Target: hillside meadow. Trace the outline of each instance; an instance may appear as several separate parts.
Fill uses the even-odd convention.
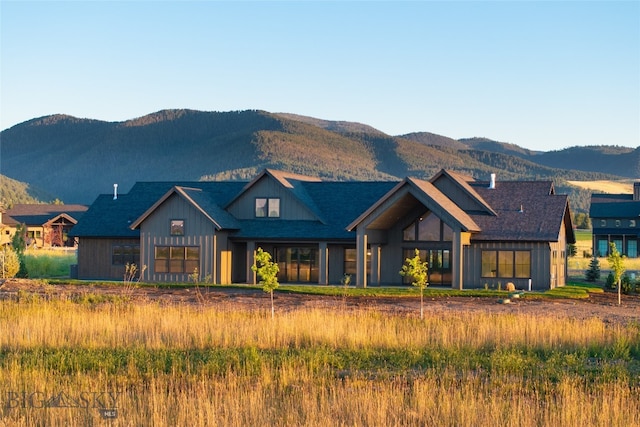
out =
[[[640,426],[640,325],[636,322],[606,322],[598,318],[578,319],[535,314],[449,313],[428,313],[422,321],[415,315],[341,308],[293,308],[279,312],[272,321],[269,310],[240,310],[236,305],[223,302],[215,305],[167,304],[150,301],[129,302],[113,295],[93,300],[19,292],[0,301],[0,376],[2,383],[0,425],[140,425],[241,426],[252,425],[294,426],[357,425],[532,426],[550,425],[593,426]]]

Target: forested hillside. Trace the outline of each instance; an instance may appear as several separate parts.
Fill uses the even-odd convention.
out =
[[[3,175],[0,175],[0,207],[9,208],[16,204],[24,204],[50,202],[54,199],[51,195],[39,190],[33,189],[28,184],[11,179]]]
[[[289,114],[274,114],[262,111],[210,112],[187,110],[167,110],[123,122],[108,122],[57,115],[34,119],[1,132],[0,155],[3,173],[11,178],[42,189],[67,203],[90,203],[100,194],[111,192],[115,182],[124,193],[137,181],[221,179],[252,179],[258,171],[268,167],[335,180],[393,180],[409,176],[428,178],[442,168],[452,169],[486,181],[492,172],[500,179],[539,179],[554,180],[558,189],[566,189],[572,197],[572,209],[586,212],[588,203],[580,190],[563,184],[567,180],[617,179],[616,174],[584,169],[583,163],[597,164],[598,153],[591,150],[592,160],[576,156],[577,162],[570,156],[556,166],[537,161],[551,162],[558,154],[537,153],[516,146],[479,138],[456,140],[424,131],[401,136],[390,136],[365,124],[324,120]],[[638,167],[638,149],[610,153],[621,164]]]

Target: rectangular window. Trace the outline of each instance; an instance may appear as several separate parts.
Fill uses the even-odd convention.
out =
[[[498,277],[507,278],[514,277],[514,259],[513,251],[498,251]]]
[[[173,236],[184,236],[184,220],[171,220],[170,223],[170,234]]]
[[[598,256],[601,257],[607,256],[608,252],[608,241],[603,239],[599,239],[598,242]]]
[[[481,259],[481,276],[485,278],[497,277],[504,278],[531,278],[531,264],[529,251],[501,251],[487,250],[482,252]]]
[[[530,251],[515,251],[515,278],[531,278],[531,270]]]
[[[186,246],[155,246],[155,273],[166,273],[189,274],[193,273],[196,268],[199,268],[199,247]]]
[[[481,260],[481,273],[482,277],[497,277],[497,251],[482,251]]]
[[[255,218],[263,218],[267,217],[272,218],[280,218],[280,198],[255,198]]]
[[[635,228],[636,226],[636,221],[635,219],[631,219],[630,221],[629,219],[629,227],[631,228]]]
[[[118,265],[135,264],[140,268],[140,249],[139,245],[112,245],[112,265]]]
[[[600,222],[600,226],[602,227],[606,227],[607,223],[608,222],[604,219],[603,218]]]
[[[627,243],[627,257],[632,258],[636,258],[638,257],[637,246],[637,240],[629,240]]]

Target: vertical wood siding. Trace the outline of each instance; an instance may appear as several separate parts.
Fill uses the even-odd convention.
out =
[[[125,269],[125,265],[112,265],[112,247],[115,245],[136,245],[140,243],[139,239],[120,239],[88,238],[84,237],[79,239],[78,252],[78,279],[103,280],[123,280]]]

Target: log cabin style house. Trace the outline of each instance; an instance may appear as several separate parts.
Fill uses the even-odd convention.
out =
[[[413,257],[416,248],[429,265],[429,285],[459,289],[503,285],[512,281],[519,289],[547,289],[565,285],[567,244],[575,242],[567,195],[556,195],[551,181],[495,181],[478,181],[452,171],[442,170],[428,181],[414,178],[393,182],[336,182],[268,169],[258,174],[251,182],[137,182],[127,194],[100,195],[72,231],[78,239],[78,278],[83,279],[122,279],[127,262],[145,266],[142,282],[187,282],[195,271],[200,280],[217,284],[244,283],[255,284],[258,280],[251,269],[258,246],[270,253],[279,266],[280,283],[338,284],[345,274],[353,275],[352,283],[358,286],[387,286],[408,283],[398,274],[406,257]]]

